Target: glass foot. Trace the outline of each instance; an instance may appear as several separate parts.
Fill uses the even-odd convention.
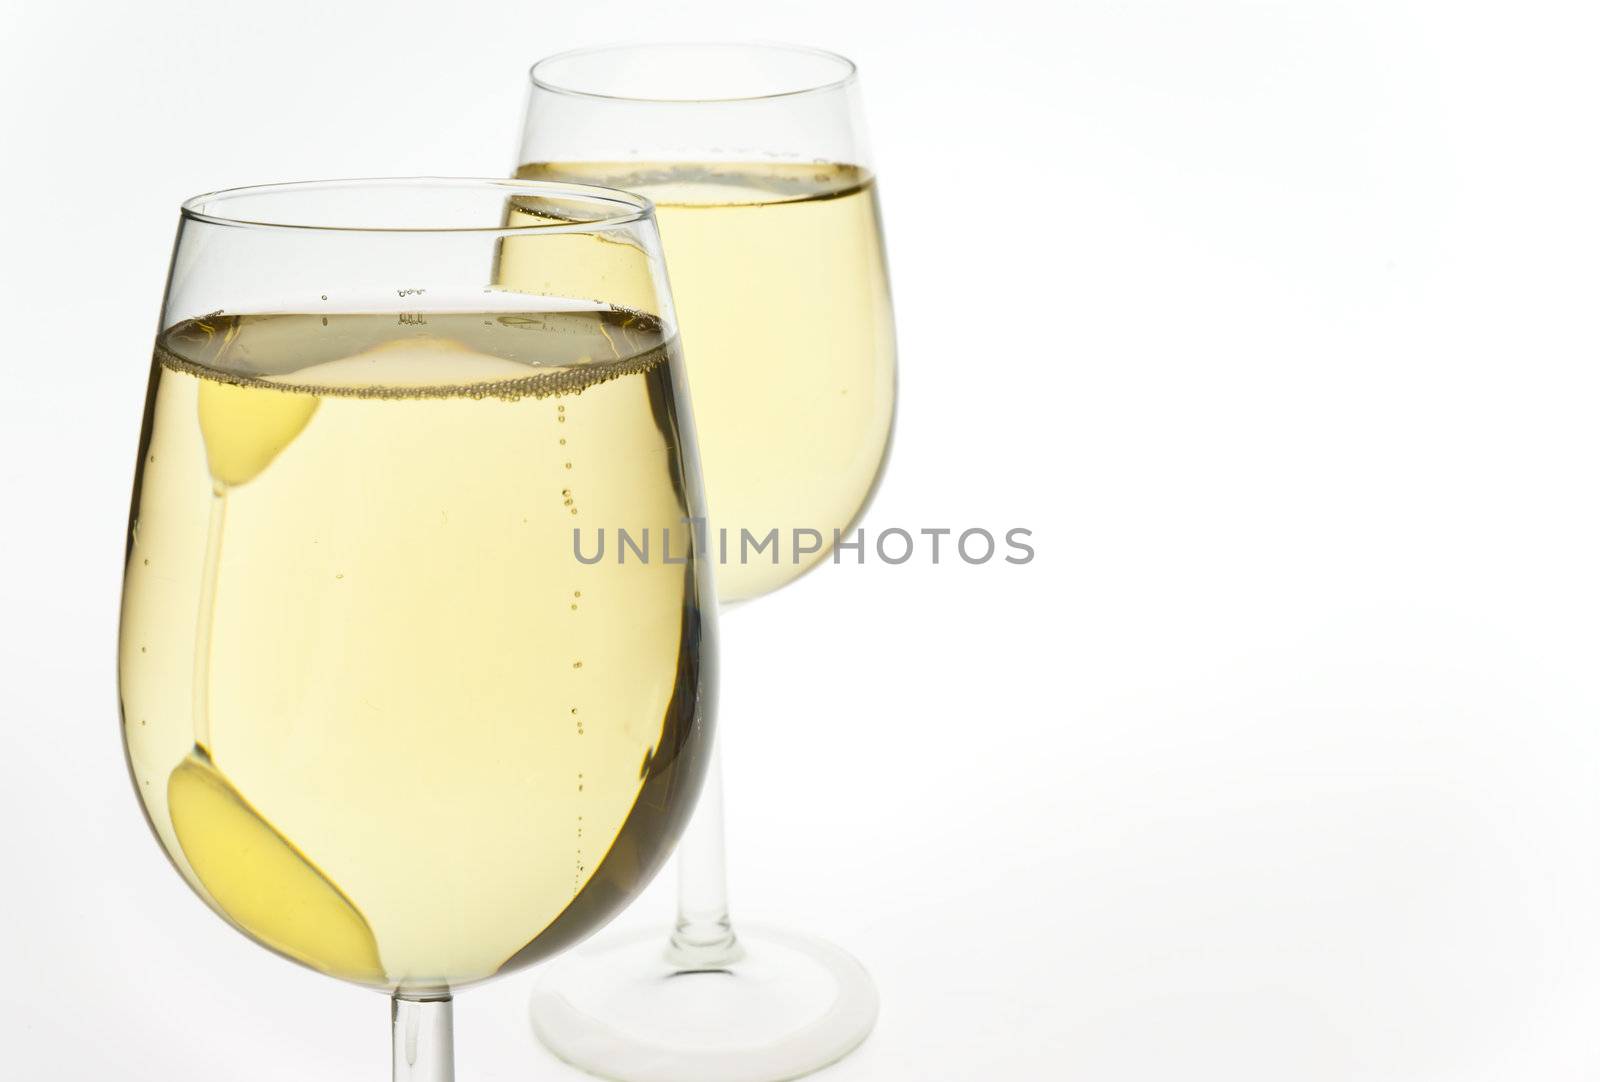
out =
[[[821,940],[757,926],[739,928],[740,958],[720,969],[685,971],[669,963],[665,931],[638,933],[577,950],[548,965],[530,1003],[533,1026],[541,1041],[561,1059],[594,1075],[620,1082],[780,1082],[805,1075],[839,1060],[859,1045],[873,1027],[878,1011],[877,992],[867,972],[849,954]]]

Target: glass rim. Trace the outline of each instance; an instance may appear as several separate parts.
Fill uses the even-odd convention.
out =
[[[757,102],[831,92],[852,84],[857,80],[858,69],[854,61],[839,53],[817,47],[788,43],[753,40],[741,41],[659,41],[621,42],[578,48],[555,53],[537,60],[529,69],[528,78],[535,88],[570,97],[643,104],[676,105],[708,105]],[[842,73],[835,78],[791,89],[764,93],[701,97],[656,97],[644,95],[607,93],[583,89],[553,81],[540,73],[541,67],[561,61],[632,50],[689,49],[696,48],[762,51],[809,56],[838,64]]]
[[[235,228],[298,232],[412,235],[451,234],[514,236],[535,233],[590,233],[654,218],[654,205],[648,198],[631,192],[589,184],[510,178],[472,177],[409,176],[321,179],[238,186],[202,193],[185,199],[180,205],[182,220]],[[255,217],[220,214],[211,209],[212,205],[255,196],[358,188],[363,187],[387,189],[456,187],[482,191],[500,190],[508,194],[554,196],[607,208],[609,212],[580,220],[493,226],[454,226],[420,225],[375,226],[324,224],[290,220],[280,215]]]

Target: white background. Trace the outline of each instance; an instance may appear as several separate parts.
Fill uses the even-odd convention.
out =
[[[835,47],[860,61],[884,194],[904,367],[895,456],[867,526],[1032,527],[1039,556],[1031,566],[832,567],[725,620],[725,723],[736,913],[825,933],[859,954],[881,983],[883,1019],[867,1045],[827,1080],[1567,1081],[1600,1078],[1600,517],[1596,510],[1600,248],[1597,30],[1582,4],[1093,0],[1046,3],[409,2],[7,2],[0,35],[3,376],[0,387],[0,1060],[15,1079],[382,1079],[388,1066],[385,1003],[270,956],[210,916],[166,865],[140,818],[118,747],[112,662],[122,537],[150,344],[180,198],[224,185],[342,175],[503,173],[511,166],[528,62],[560,48],[615,39],[765,37]],[[463,1082],[577,1077],[536,1048],[523,1021],[528,974],[464,994],[457,1009]],[[624,921],[665,920],[661,884]]]

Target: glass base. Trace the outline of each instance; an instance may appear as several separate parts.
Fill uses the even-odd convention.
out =
[[[777,1082],[797,1078],[836,1062],[857,1047],[871,1030],[878,1013],[878,997],[870,976],[849,954],[823,941],[773,929],[741,927],[738,933],[742,951],[737,960],[720,969],[682,970],[668,961],[667,934],[660,930],[609,940],[572,952],[548,966],[532,997],[531,1014],[535,1033],[554,1054],[580,1069],[615,1082]]]

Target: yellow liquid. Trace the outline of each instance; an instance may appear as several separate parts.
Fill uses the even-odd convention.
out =
[[[728,529],[729,558],[716,569],[721,600],[740,600],[776,590],[824,558],[837,530],[849,529],[871,496],[888,448],[895,398],[895,342],[875,187],[869,174],[854,166],[778,164],[533,163],[519,169],[519,177],[587,182],[638,192],[655,201],[684,348],[712,527]],[[759,539],[775,527],[779,533],[776,565],[769,550],[743,564],[737,559],[741,529]],[[793,530],[816,529],[825,542],[820,552],[796,556]]]
[[[243,316],[179,324],[158,343],[130,529],[119,657],[126,752],[153,829],[182,874],[212,907],[260,943],[334,976],[383,988],[455,988],[557,951],[607,919],[655,874],[684,823],[704,770],[712,649],[699,560],[583,564],[573,555],[573,528],[667,530],[677,556],[690,552],[699,497],[679,429],[676,350],[648,316],[593,311],[522,314]]]

